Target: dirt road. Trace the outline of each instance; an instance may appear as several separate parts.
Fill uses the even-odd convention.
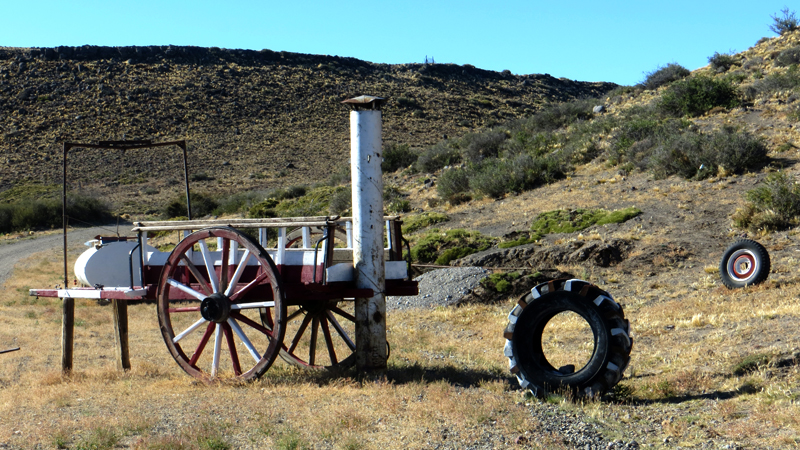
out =
[[[63,249],[63,233],[25,237],[18,239],[0,241],[0,287],[4,284],[13,271],[16,264],[21,260],[35,253],[55,248]],[[68,232],[67,242],[69,251],[78,253],[83,251],[85,242],[100,234],[115,235],[115,224],[104,227],[77,228]],[[130,228],[121,228],[121,232],[126,232]]]

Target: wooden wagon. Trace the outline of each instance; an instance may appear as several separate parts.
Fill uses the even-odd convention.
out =
[[[351,227],[352,219],[335,217],[303,217],[284,219],[189,220],[133,223],[136,237],[97,237],[75,263],[75,274],[84,286],[68,289],[31,289],[31,295],[66,298],[85,298],[156,301],[161,331],[170,354],[185,372],[199,379],[232,378],[251,380],[263,374],[278,356],[293,365],[317,369],[343,368],[355,363],[355,319],[353,299],[373,297],[373,289],[355,288]],[[385,295],[417,295],[417,283],[408,278],[407,262],[403,259],[400,217],[385,217]],[[160,251],[148,244],[149,235],[178,232],[183,236],[171,252]]]

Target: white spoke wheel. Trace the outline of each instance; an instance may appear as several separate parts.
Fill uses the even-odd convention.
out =
[[[535,286],[531,292],[521,299],[509,315],[509,323],[504,332],[507,341],[503,352],[509,359],[511,371],[516,375],[521,386],[540,396],[548,392],[565,392],[580,397],[593,397],[601,395],[619,382],[629,363],[632,344],[629,322],[625,318],[622,308],[608,293],[585,281],[575,279],[571,280],[557,280]],[[549,342],[544,338],[548,333],[556,335],[561,344]],[[562,326],[553,330],[553,323]],[[566,321],[558,319],[568,317]]]
[[[169,256],[160,276],[157,297],[157,310],[161,332],[171,354],[180,367],[191,376],[205,381],[219,379],[253,380],[262,375],[276,359],[285,333],[286,307],[285,293],[275,264],[266,252],[254,239],[238,230],[230,228],[209,228],[192,233],[180,242]],[[262,309],[271,319],[268,328],[261,321]]]
[[[739,288],[760,283],[767,279],[770,269],[770,259],[766,248],[758,242],[748,239],[740,239],[726,249],[720,261],[719,271],[722,282],[730,289]]]

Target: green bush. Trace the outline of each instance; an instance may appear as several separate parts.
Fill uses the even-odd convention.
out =
[[[776,172],[768,175],[760,185],[744,194],[746,204],[744,209],[737,210],[733,217],[734,226],[745,229],[774,231],[786,229],[796,226],[800,223],[800,186],[794,176],[781,172]]]
[[[512,272],[508,273],[494,273],[480,280],[481,286],[490,291],[494,291],[500,293],[504,293],[508,292],[512,289],[514,281],[520,278],[521,274],[517,272]]]
[[[711,67],[715,72],[720,73],[728,71],[732,66],[737,64],[736,58],[732,55],[727,53],[722,53],[715,52],[712,56],[708,58]]]
[[[663,67],[659,67],[655,70],[646,74],[645,79],[641,84],[644,89],[653,90],[689,76],[691,72],[681,65],[674,63],[670,63]]]
[[[776,15],[772,15],[773,23],[770,27],[770,30],[779,35],[798,29],[799,24],[794,11],[791,11],[786,7],[781,10],[781,16]]]
[[[713,108],[718,106],[728,108],[736,107],[739,103],[737,89],[727,80],[703,76],[696,76],[683,80],[677,81],[671,84],[664,93],[658,105],[659,110],[666,115],[678,117],[686,116],[695,117],[703,114]]]
[[[383,150],[383,160],[381,164],[381,168],[383,172],[393,172],[399,169],[407,168],[415,163],[418,157],[417,153],[410,149],[409,144],[403,144],[389,143]]]
[[[196,192],[190,194],[192,219],[212,215],[219,205],[213,198],[205,194]],[[186,196],[179,196],[168,203],[163,212],[163,217],[167,219],[183,216],[187,216]]]
[[[498,132],[489,131],[481,133],[470,133],[464,136],[458,144],[462,149],[462,156],[466,161],[475,162],[479,162],[487,158],[493,158],[499,155],[501,147],[507,138],[506,133]]]
[[[702,179],[715,175],[721,171],[728,173],[742,173],[756,168],[767,160],[767,148],[762,139],[731,127],[727,127],[708,135],[688,130],[668,136],[653,148],[648,160],[648,167],[659,179],[675,174],[687,178]]]
[[[781,51],[775,60],[778,65],[787,67],[793,65],[800,63],[800,44],[799,46],[795,46],[785,50]]]
[[[466,199],[470,186],[469,175],[465,169],[461,168],[451,168],[443,171],[437,181],[437,192],[440,198],[453,203],[458,203]]]
[[[425,173],[432,173],[445,167],[457,164],[461,161],[460,151],[450,146],[445,140],[427,149],[420,154],[415,165],[417,171]]]
[[[513,165],[509,162],[495,158],[492,158],[475,167],[474,173],[471,174],[468,181],[470,190],[492,198],[499,198],[509,192],[516,190],[520,187],[516,178]]]

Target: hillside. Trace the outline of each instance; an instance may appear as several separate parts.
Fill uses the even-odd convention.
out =
[[[342,169],[349,161],[349,118],[341,100],[364,94],[377,95],[390,99],[384,110],[384,140],[421,149],[442,139],[531,114],[546,103],[599,95],[615,87],[612,83],[584,83],[542,75],[514,75],[449,64],[374,64],[351,58],[273,52],[187,47],[85,47],[32,48],[0,48],[0,190],[22,183],[52,183],[61,178],[61,143],[121,139],[189,140],[190,171],[203,180],[194,187],[213,194],[317,182]],[[170,189],[168,181],[182,179],[179,158],[168,150],[118,153],[77,150],[70,157],[70,181],[112,200],[116,207],[127,213],[148,213],[143,204],[163,202],[163,197],[138,196],[139,192]]]

